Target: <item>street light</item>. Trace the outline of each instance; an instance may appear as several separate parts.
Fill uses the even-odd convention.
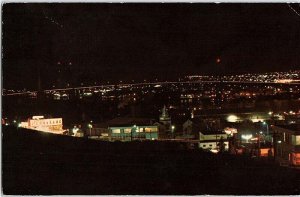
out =
[[[171,126],[172,132],[172,138],[174,138],[174,132],[175,126],[173,125]]]
[[[269,139],[269,128],[268,123],[264,121],[263,124],[264,125],[266,126],[267,130],[267,135]]]
[[[90,138],[91,136],[91,130],[93,126],[91,125],[93,124],[88,124],[88,126],[90,133]]]

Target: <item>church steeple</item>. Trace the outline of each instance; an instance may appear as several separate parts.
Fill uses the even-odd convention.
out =
[[[166,106],[164,106],[162,110],[162,112],[159,118],[159,121],[165,126],[166,130],[167,131],[171,131],[171,118],[168,113]]]
[[[160,121],[166,121],[170,120],[170,118],[165,105],[164,106],[162,110],[162,113],[160,117]]]

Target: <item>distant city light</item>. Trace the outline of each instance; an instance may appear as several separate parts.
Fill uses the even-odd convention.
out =
[[[230,115],[227,117],[227,121],[230,122],[237,122],[238,121],[238,117],[235,115]]]
[[[76,135],[79,129],[75,126],[74,126],[73,130],[72,128],[73,136],[77,136]]]
[[[295,115],[295,112],[291,111],[289,111],[289,114]]]
[[[237,133],[237,129],[236,128],[232,128],[226,127],[225,129],[224,127],[224,132],[229,135],[233,135],[233,134]]]
[[[261,118],[253,118],[250,120],[254,123],[259,122],[263,122],[265,120]]]

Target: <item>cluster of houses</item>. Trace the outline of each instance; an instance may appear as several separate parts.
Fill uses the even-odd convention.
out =
[[[143,118],[120,117],[98,124],[90,124],[90,127],[83,132],[76,127],[73,128],[73,135],[76,136],[81,137],[85,136],[92,139],[98,139],[110,141],[121,141],[144,140],[174,140],[189,141],[189,140],[201,148],[212,150],[217,150],[220,146],[220,140],[223,144],[226,151],[229,147],[229,137],[234,133],[227,133],[216,128],[213,127],[220,124],[219,120],[211,119],[202,119],[202,123],[197,119],[187,120],[183,122],[174,121],[173,124],[165,106],[162,110],[158,120]],[[204,125],[209,125],[210,130],[204,129]]]
[[[158,122],[153,119],[141,118],[124,117],[120,117],[98,124],[94,124],[89,128],[87,132],[83,133],[76,133],[76,136],[81,136],[85,135],[91,138],[95,138],[112,141],[121,141],[144,140],[155,140],[167,138],[170,138],[174,130],[174,125],[171,124],[171,119],[165,107],[164,107],[161,115]]]
[[[216,153],[222,149],[232,151],[232,146],[237,151],[237,146],[232,139],[240,137],[236,136],[241,134],[236,129],[228,127],[224,129],[220,125],[220,119],[216,118],[192,118],[182,122],[174,121],[173,124],[165,106],[159,117],[159,122],[153,119],[139,118],[120,117],[98,124],[89,124],[88,129],[81,129],[80,126],[73,128],[71,132],[73,136],[80,137],[87,137],[93,139],[98,139],[110,141],[157,140],[178,140],[194,142],[199,148],[209,150]],[[272,140],[271,146],[260,146],[260,137],[250,139],[255,141],[251,145],[259,144],[256,148],[259,156],[273,156],[281,163],[285,163],[300,166],[300,124],[285,124],[281,125],[270,125]],[[66,132],[63,128],[62,118],[54,118],[46,119],[42,116],[35,116],[19,124],[20,127],[41,131],[57,134],[65,134]]]
[[[231,151],[232,147],[238,153],[237,145],[231,140],[235,138],[242,141],[240,132],[239,134],[236,129],[228,127],[222,130],[220,119],[216,118],[192,118],[180,123],[176,121],[171,122],[171,118],[168,113],[166,107],[164,107],[158,121],[152,119],[138,118],[130,118],[122,117],[116,118],[101,124],[93,124],[92,126],[86,134],[89,138],[93,138],[114,141],[150,140],[177,140],[194,141],[199,148],[209,150],[213,152],[218,152],[221,148]],[[262,144],[257,147],[257,155],[265,157],[271,156],[276,158],[276,160],[281,160],[293,165],[300,166],[300,125],[298,124],[291,125],[271,126],[273,145],[264,145]],[[261,143],[259,137],[252,137],[252,145],[256,145]]]

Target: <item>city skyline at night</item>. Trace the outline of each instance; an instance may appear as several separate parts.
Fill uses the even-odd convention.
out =
[[[2,192],[6,195],[300,195],[300,4],[294,3],[3,3],[2,8],[2,84],[1,112],[2,160]]]
[[[3,5],[3,81],[4,87],[19,88],[32,88],[36,87],[38,72],[44,80],[43,87],[49,87],[57,80],[58,76],[82,82],[132,80],[159,78],[169,80],[185,75],[204,74],[218,74],[259,73],[292,70],[299,69],[299,48],[300,44],[298,23],[300,19],[290,8],[288,4],[146,4],[23,4],[12,4]]]

